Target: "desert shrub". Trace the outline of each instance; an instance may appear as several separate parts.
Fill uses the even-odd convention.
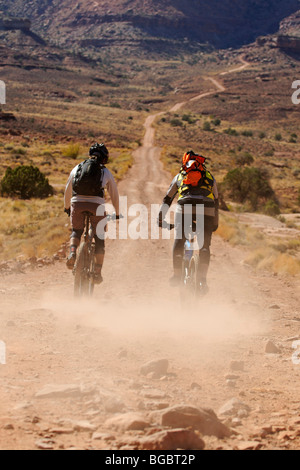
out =
[[[282,139],[282,135],[280,133],[276,133],[275,136],[275,140],[277,141],[281,141]]]
[[[274,191],[270,185],[267,173],[263,170],[256,168],[245,167],[244,169],[238,168],[232,170],[227,173],[223,182],[222,187],[232,200],[242,204],[249,203],[252,210],[256,211],[260,205],[264,205],[269,201],[276,201]]]
[[[221,124],[221,120],[218,118],[212,120],[212,124],[215,126],[220,126]]]
[[[78,157],[80,150],[80,144],[71,144],[69,145],[63,149],[62,154],[64,157],[69,158],[75,159]]]
[[[191,116],[190,114],[184,114],[182,117],[182,121],[184,121],[190,124],[193,124],[195,121]]]
[[[228,134],[227,135],[233,136],[237,136],[240,134],[236,131],[237,130],[233,128],[229,128],[225,130],[224,129],[224,133]]]
[[[249,167],[254,161],[254,160],[253,156],[248,152],[243,153],[243,154],[235,156],[235,162],[237,166],[244,166],[248,165]]]
[[[266,215],[275,216],[279,215],[280,213],[280,209],[278,203],[274,200],[270,200],[268,201],[267,201],[263,209],[263,210]]]
[[[178,118],[174,118],[170,120],[170,123],[172,127],[182,127],[183,125],[182,121]]]
[[[205,121],[203,125],[203,130],[206,131],[211,131],[211,126],[210,122],[206,121]]]
[[[53,190],[44,174],[36,167],[32,166],[27,166],[21,165],[14,169],[10,168],[7,168],[6,172],[0,184],[0,192],[2,196],[17,197],[21,199],[41,198],[46,198],[51,195],[53,195]]]
[[[248,137],[253,137],[253,131],[249,130],[244,130],[242,133],[243,136]]]

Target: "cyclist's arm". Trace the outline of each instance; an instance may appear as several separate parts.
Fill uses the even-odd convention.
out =
[[[165,204],[170,207],[177,194],[178,190],[177,182],[178,176],[179,175],[176,175],[173,180],[163,200],[163,204]]]
[[[120,203],[119,198],[119,194],[118,190],[117,185],[113,176],[110,171],[106,168],[105,169],[105,186],[106,186],[116,213],[117,218],[120,214],[119,209]]]
[[[70,209],[73,190],[72,188],[74,176],[76,172],[76,168],[74,168],[70,174],[65,190],[64,197],[64,206],[66,210]]]
[[[163,203],[160,209],[159,213],[158,222],[160,226],[161,226],[166,214],[177,194],[178,190],[177,182],[178,176],[179,175],[176,175],[173,180],[163,200]]]
[[[219,224],[219,196],[217,184],[215,178],[214,181],[214,185],[213,190],[215,201],[215,209],[214,226],[214,230],[215,232],[218,228]]]

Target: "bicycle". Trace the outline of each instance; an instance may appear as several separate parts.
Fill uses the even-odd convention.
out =
[[[95,278],[95,247],[94,234],[91,223],[91,217],[93,214],[89,212],[85,212],[83,213],[85,220],[85,226],[83,240],[79,248],[73,272],[74,278],[74,293],[75,297],[80,297],[85,296],[90,297],[94,294]],[[107,215],[105,220],[115,220],[115,215]]]
[[[202,286],[200,280],[199,274],[200,268],[200,260],[199,251],[193,249],[193,245],[196,240],[196,236],[195,231],[196,225],[194,220],[189,227],[189,235],[185,242],[184,246],[184,250],[182,264],[182,270],[180,288],[181,286],[181,300],[184,302],[189,302],[193,303],[198,300],[200,296],[206,293],[201,290]],[[172,231],[176,225],[165,222],[162,227]]]

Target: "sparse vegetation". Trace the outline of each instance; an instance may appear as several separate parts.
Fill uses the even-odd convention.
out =
[[[14,169],[9,167],[6,171],[5,175],[1,182],[0,189],[1,196],[16,197],[23,199],[39,198],[41,199],[46,198],[53,194],[53,190],[44,174],[36,167],[32,166],[20,166]]]
[[[67,158],[75,159],[79,156],[80,150],[80,144],[76,143],[77,144],[71,144],[64,148],[62,152],[62,155]]]
[[[251,168],[247,167],[243,169],[237,168],[228,172],[223,182],[222,187],[223,191],[234,201],[244,204],[246,203],[250,205],[250,209],[255,211],[264,204],[270,201],[275,202],[275,193],[270,185],[268,176],[265,171],[263,171],[257,168]]]

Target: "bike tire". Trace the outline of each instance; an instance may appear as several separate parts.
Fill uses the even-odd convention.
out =
[[[94,292],[94,288],[95,284],[94,283],[95,263],[95,246],[96,245],[92,244],[89,254],[88,267],[88,272],[89,276],[88,283],[88,294],[91,298],[92,297]]]
[[[198,297],[199,287],[199,273],[200,259],[199,254],[195,253],[194,253],[190,261],[189,269],[190,275],[190,292],[191,296],[195,301]]]
[[[74,269],[74,293],[75,297],[80,297],[84,295],[86,293],[87,289],[87,280],[85,268],[86,258],[86,244],[82,243],[79,248],[78,251],[77,257]]]

